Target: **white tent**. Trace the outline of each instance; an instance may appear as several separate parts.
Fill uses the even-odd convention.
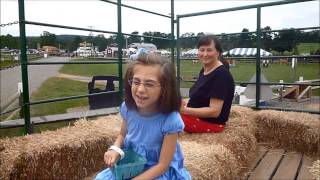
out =
[[[196,57],[198,53],[198,49],[190,49],[192,50],[185,51],[181,53],[183,57],[184,56],[191,57]]]
[[[234,48],[228,51],[226,51],[222,54],[225,56],[255,56],[257,52],[257,48]],[[260,56],[270,56],[273,54],[269,52],[262,49],[260,49]]]

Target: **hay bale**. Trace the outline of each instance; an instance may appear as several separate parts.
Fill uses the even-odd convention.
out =
[[[273,147],[277,147],[284,148],[288,150],[292,150],[307,154],[314,155],[319,154],[320,134],[320,126],[319,115],[315,115],[306,113],[290,112],[285,112],[270,110],[264,110],[257,113],[255,119],[256,124],[257,128],[256,136],[259,142],[265,142],[270,143]]]
[[[103,165],[103,154],[114,141],[118,133],[120,125],[120,120],[119,116],[110,116],[103,119],[92,121],[81,120],[75,123],[75,126],[67,127],[54,131],[47,131],[40,134],[36,134],[13,138],[1,139],[0,142],[3,148],[0,152],[0,179],[36,179],[40,177],[43,179],[80,179],[100,170]]]
[[[213,144],[204,146],[203,144],[200,144],[195,141],[181,141],[181,145],[182,145],[185,158],[185,163],[186,167],[191,174],[192,178],[196,180],[204,179],[208,180],[215,179],[233,179],[233,177],[237,177],[238,171],[237,162],[235,157],[230,150],[222,145],[217,144],[215,145]]]
[[[315,160],[309,170],[312,175],[314,180],[320,180],[320,160],[316,160],[316,162]]]
[[[248,119],[252,118],[252,113],[253,115],[255,111],[253,109],[246,107],[234,105],[231,108],[231,109],[230,113],[229,118],[240,118],[238,117],[245,118],[250,118]]]
[[[92,121],[81,120],[76,122],[74,126],[27,136],[1,140],[0,142],[2,149],[0,152],[0,169],[1,167],[0,179],[32,179],[40,177],[44,179],[80,179],[101,170],[103,166],[103,154],[112,143],[118,134],[121,120],[119,115],[111,115],[113,116],[102,117]],[[187,169],[189,169],[194,179],[213,179],[219,177],[222,179],[233,179],[236,177],[240,177],[244,174],[250,159],[254,157],[256,142],[252,132],[246,127],[251,127],[253,121],[243,118],[236,117],[230,119],[230,123],[224,132],[217,134],[183,134],[181,137],[181,143],[185,156]]]
[[[252,121],[244,118],[232,118],[229,120],[233,123],[227,123],[230,124],[222,133],[207,133],[195,134],[183,133],[181,137],[179,137],[185,157],[185,163],[193,178],[194,179],[236,179],[240,177],[245,177],[251,162],[255,157],[257,152],[257,146],[253,131],[254,127]]]

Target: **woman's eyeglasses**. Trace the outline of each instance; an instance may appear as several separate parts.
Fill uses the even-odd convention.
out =
[[[161,86],[159,83],[151,81],[143,82],[142,82],[138,80],[132,79],[134,80],[128,80],[129,85],[134,88],[138,88],[142,83],[144,87],[144,88],[148,90],[151,90],[157,87]]]

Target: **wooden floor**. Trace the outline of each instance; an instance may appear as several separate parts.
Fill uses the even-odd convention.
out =
[[[282,149],[268,149],[263,146],[259,146],[259,151],[258,155],[253,163],[252,162],[251,170],[247,179],[250,180],[308,180],[312,180],[312,176],[307,167],[311,167],[314,159],[305,155],[295,152],[288,152]]]
[[[240,178],[238,179],[257,180],[312,180],[312,176],[307,167],[311,167],[314,160],[316,160],[309,157],[296,152],[288,152],[282,149],[269,149],[263,146],[259,146],[258,154],[256,158],[250,167],[251,171],[249,173],[248,177]],[[94,179],[94,178],[97,173],[95,173],[90,176],[83,179],[84,180],[90,180]]]

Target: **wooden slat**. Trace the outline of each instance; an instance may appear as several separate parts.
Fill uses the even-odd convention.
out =
[[[272,179],[273,180],[294,180],[295,177],[302,157],[302,155],[297,153],[291,152],[290,152],[286,154],[285,155],[280,165]]]
[[[266,153],[267,153],[268,149],[265,147],[260,145],[259,144],[258,149],[257,155],[251,164],[249,168],[248,175],[247,173],[246,178],[243,179],[247,179],[249,178],[251,174],[254,170],[259,164]]]
[[[258,164],[258,162],[259,164],[261,160],[267,151],[268,149],[266,147],[262,146],[258,146],[258,152],[256,157],[252,163],[249,169],[251,171],[253,171]]]
[[[260,180],[269,179],[276,167],[282,156],[284,152],[284,150],[282,149],[278,149],[274,150],[269,150],[269,151],[256,168],[252,173],[248,179],[251,180],[255,180],[259,179]]]
[[[301,99],[306,93],[310,93],[311,90],[311,86],[306,87],[305,89],[300,93],[300,95],[298,96],[298,99]],[[308,94],[307,94],[308,95]],[[307,97],[308,97],[308,96]]]
[[[310,173],[308,168],[312,166],[313,161],[311,160],[313,159],[304,155],[302,160],[302,162],[303,160],[302,165],[300,169],[299,176],[298,174],[297,180],[311,180],[313,177],[311,173]]]

